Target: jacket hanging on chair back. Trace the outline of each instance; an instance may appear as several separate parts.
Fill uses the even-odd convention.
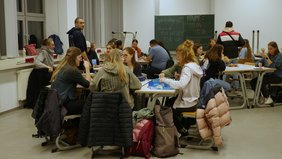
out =
[[[156,118],[155,135],[155,141],[154,154],[158,157],[167,157],[176,155],[179,153],[178,144],[178,135],[177,130],[173,122],[173,113],[171,108],[158,105],[156,105],[154,109]]]
[[[48,37],[49,38],[53,39],[55,46],[54,51],[56,54],[60,54],[60,55],[64,53],[63,46],[63,45],[62,41],[61,41],[59,36],[55,34],[53,34]]]

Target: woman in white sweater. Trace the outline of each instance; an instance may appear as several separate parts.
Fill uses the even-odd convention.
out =
[[[177,89],[179,92],[177,97],[169,99],[166,105],[171,106],[174,101],[173,107],[174,113],[174,122],[179,132],[183,135],[187,135],[188,131],[186,130],[190,127],[188,122],[187,125],[183,126],[179,117],[182,112],[192,112],[196,111],[198,99],[200,95],[200,82],[202,75],[203,77],[203,72],[201,68],[197,62],[193,49],[193,42],[189,40],[186,40],[176,48],[176,60],[178,61],[178,65],[182,68],[180,76],[175,73],[176,76],[175,79],[170,79],[165,77],[166,71],[160,74],[160,81],[169,84],[172,88]]]

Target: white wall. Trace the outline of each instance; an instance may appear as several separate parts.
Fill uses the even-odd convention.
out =
[[[147,52],[148,50],[150,40],[154,39],[154,19],[155,13],[161,15],[184,15],[207,14],[212,14],[213,9],[211,8],[213,1],[207,0],[141,0],[143,1],[137,0],[124,0],[123,2],[124,30],[129,31],[133,31],[133,32],[137,31],[137,38],[139,41],[139,46],[143,52]]]
[[[260,1],[254,0],[215,0],[215,29],[219,32],[224,28],[225,22],[229,20],[233,22],[234,27],[235,31],[239,31],[242,34],[243,38],[247,38],[251,43],[252,39],[252,31],[255,30],[255,31],[260,30],[260,42],[259,47],[262,48],[262,47],[267,48],[267,43],[271,41],[276,41],[281,49],[282,47],[282,40],[281,36],[282,36],[281,32],[282,24],[281,18],[282,12],[281,5],[282,7],[282,0],[258,0]],[[256,51],[257,46],[254,47]],[[255,40],[255,45],[257,43]]]
[[[204,14],[210,14],[211,12],[211,1],[209,0],[159,0],[159,5],[160,3],[159,10],[160,8],[159,13],[161,15],[185,15]]]
[[[17,98],[17,78],[15,70],[11,71],[11,70],[7,71],[1,71],[0,74],[1,78],[0,79],[0,112],[6,111],[15,108],[19,106],[19,104]]]
[[[4,0],[5,19],[5,26],[6,32],[5,30],[6,36],[6,52],[7,57],[14,57],[18,56],[18,45],[17,40],[18,42],[17,27],[17,15],[16,0]]]
[[[155,4],[154,0],[141,0],[143,1],[137,0],[124,0],[123,3],[123,14],[124,28],[123,30],[131,32],[137,32],[137,34],[136,38],[137,38],[139,42],[139,46],[143,52],[147,52],[148,50],[149,45],[149,41],[153,39],[154,37],[154,22]]]
[[[46,22],[46,35],[47,37],[52,34],[57,34],[61,39],[64,44],[63,47],[65,53],[69,46],[68,41],[68,37],[66,33],[66,32],[74,26],[74,19],[76,18],[77,14],[77,1],[75,0],[45,0],[45,4]]]

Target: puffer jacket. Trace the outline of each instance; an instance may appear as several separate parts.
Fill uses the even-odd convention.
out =
[[[83,108],[80,120],[79,129],[79,137],[78,142],[83,146],[119,146],[130,147],[132,144],[132,131],[133,127],[132,122],[132,112],[127,102],[120,93],[112,93],[94,92],[89,95]]]
[[[230,124],[231,122],[231,115],[229,111],[229,104],[223,88],[219,87],[214,87],[205,98],[206,107],[204,108],[198,108],[196,112],[196,115],[197,125],[201,136],[204,140],[212,137],[216,146],[222,146],[223,144],[222,145],[221,129],[225,126]]]

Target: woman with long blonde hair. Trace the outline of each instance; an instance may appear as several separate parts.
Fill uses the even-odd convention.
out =
[[[166,74],[173,74],[166,71],[160,74],[160,81],[169,84],[172,88],[177,89],[179,92],[177,97],[171,98],[166,102],[166,106],[173,106],[174,113],[173,118],[174,116],[174,122],[179,132],[184,136],[188,134],[187,127],[185,127],[190,125],[183,126],[179,118],[180,114],[183,112],[192,112],[196,111],[196,107],[200,93],[200,82],[203,72],[194,53],[193,48],[193,41],[189,40],[186,40],[176,48],[176,60],[178,61],[178,65],[182,68],[179,79],[178,80],[166,78]]]
[[[52,76],[51,79],[52,85],[51,83],[51,88],[56,89],[59,94],[61,100],[68,111],[68,114],[80,114],[82,109],[85,102],[85,101],[77,98],[76,90],[77,84],[78,84],[86,88],[90,87],[89,86],[91,77],[90,76],[90,63],[87,61],[82,59],[81,50],[78,48],[74,47],[70,47],[67,51],[67,52],[64,58],[57,67]],[[78,67],[82,61],[85,68],[85,78],[81,73],[78,68]]]
[[[129,92],[131,90],[136,90],[141,88],[141,84],[137,77],[133,74],[133,72],[126,67],[123,63],[122,55],[121,50],[117,49],[113,49],[106,55],[105,60],[105,64],[102,65],[102,67],[97,73],[92,81],[92,83],[90,87],[90,90],[94,92],[96,91],[101,92],[120,92],[127,101],[130,106],[133,107],[134,105]]]

